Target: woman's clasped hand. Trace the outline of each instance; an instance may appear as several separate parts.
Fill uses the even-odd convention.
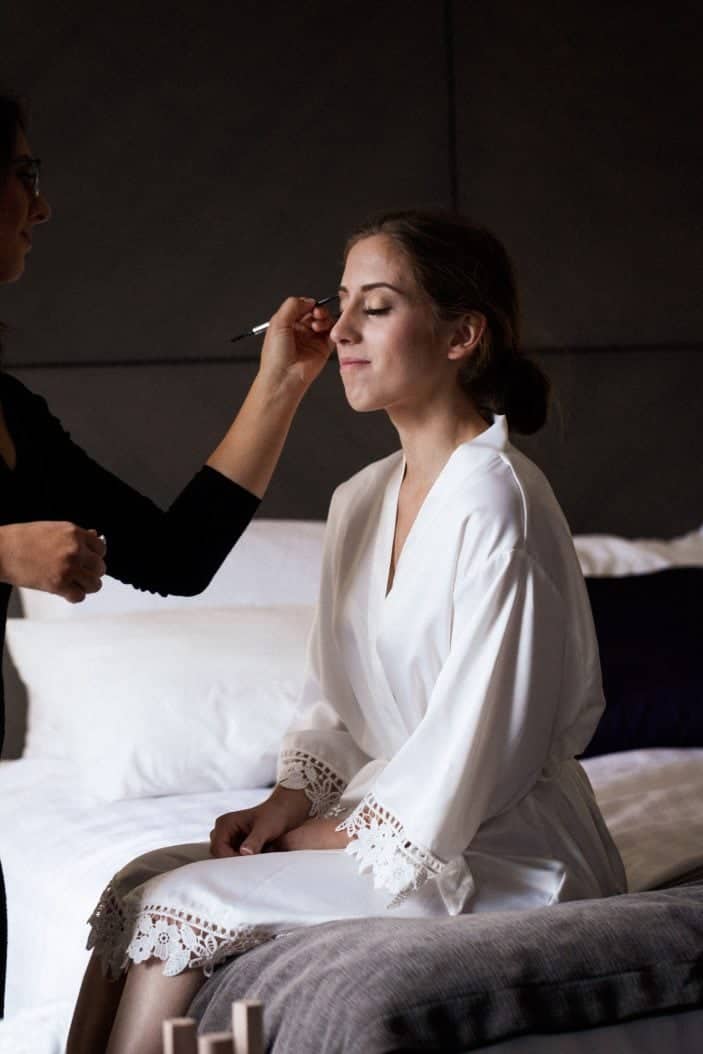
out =
[[[342,849],[348,844],[348,835],[336,829],[339,821],[335,818],[309,816],[311,802],[304,791],[278,785],[267,800],[254,807],[224,814],[218,817],[210,834],[210,852],[213,857],[233,857],[271,851],[279,852],[318,849]]]
[[[70,522],[51,521],[12,524],[0,527],[0,580],[58,595],[72,603],[80,603],[87,595],[100,590],[105,572],[106,542],[95,530],[86,530]]]

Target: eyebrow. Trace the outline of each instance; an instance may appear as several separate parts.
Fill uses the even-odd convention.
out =
[[[369,283],[365,284],[360,287],[362,292],[366,292],[378,288],[388,288],[402,295],[406,295],[401,289],[389,283],[383,282],[377,282],[375,283]],[[348,289],[344,285],[338,287],[338,293],[348,293]]]

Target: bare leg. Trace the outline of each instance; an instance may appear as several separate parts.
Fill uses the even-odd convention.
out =
[[[66,1054],[101,1054],[105,1050],[126,979],[126,974],[115,980],[104,978],[100,961],[94,953],[91,957],[84,976],[70,1029],[66,1050]]]
[[[164,977],[163,972],[163,962],[152,958],[148,962],[134,965],[130,967],[105,1054],[162,1054],[162,1021],[167,1018],[184,1016],[193,998],[205,980],[202,969],[187,969],[174,977]]]

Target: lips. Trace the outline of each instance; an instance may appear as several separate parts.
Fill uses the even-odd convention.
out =
[[[369,365],[371,361],[367,360],[354,358],[341,358],[340,361],[340,368],[345,368],[357,366],[362,366]]]
[[[30,235],[24,231],[20,233],[26,242],[28,247],[31,248],[32,244],[32,240]]]

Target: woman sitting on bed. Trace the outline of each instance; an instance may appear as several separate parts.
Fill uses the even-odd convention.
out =
[[[116,875],[93,914],[90,943],[95,949],[76,1008],[68,1052],[150,1053],[160,1051],[160,1020],[182,1014],[214,964],[297,927],[359,916],[421,917],[530,907],[618,893],[626,888],[622,866],[577,756],[590,740],[603,707],[599,661],[589,604],[566,521],[543,474],[509,443],[508,431],[535,432],[546,418],[548,386],[543,374],[519,351],[517,297],[510,260],[495,237],[456,216],[410,212],[386,216],[350,239],[340,293],[341,315],[332,330],[347,400],[359,412],[384,409],[399,433],[402,451],[370,465],[336,490],[329,512],[320,596],[299,717],[282,745],[278,785],[261,805],[219,817],[208,844],[172,847],[141,856]]]

